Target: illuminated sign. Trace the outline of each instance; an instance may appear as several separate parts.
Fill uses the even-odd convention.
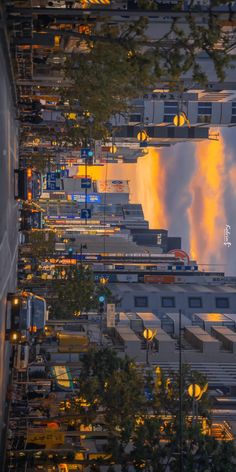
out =
[[[76,201],[80,203],[85,203],[86,200],[87,200],[87,204],[88,203],[100,203],[101,201],[101,197],[97,194],[91,194],[87,195],[87,199],[85,194],[84,193],[80,193],[78,194],[72,194],[67,196],[67,199],[70,201]]]
[[[126,180],[110,180],[106,181],[98,180],[97,183],[97,189],[99,193],[129,193],[129,188],[128,181]]]

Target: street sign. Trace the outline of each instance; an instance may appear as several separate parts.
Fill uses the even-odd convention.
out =
[[[81,181],[81,188],[91,188],[92,184],[92,180],[89,178],[82,178]]]
[[[80,152],[80,157],[84,159],[90,158],[93,157],[93,153],[94,154],[92,149],[88,148],[82,148]]]
[[[108,328],[112,328],[115,327],[115,304],[107,304],[107,326]]]
[[[61,181],[59,177],[58,179],[58,174],[55,172],[48,172],[46,176],[46,190],[61,190]]]
[[[69,177],[69,169],[63,169],[61,170],[60,171],[61,177]]]
[[[87,202],[88,203],[100,203],[101,201],[101,197],[97,194],[88,194],[86,198],[86,196],[85,193],[77,193],[79,194],[74,194],[68,195],[68,200],[71,201],[76,201],[80,203],[85,203],[86,200]]]
[[[89,209],[81,209],[80,218],[83,219],[91,219],[91,210]]]

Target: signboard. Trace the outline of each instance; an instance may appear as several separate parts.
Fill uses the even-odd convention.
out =
[[[117,281],[120,282],[128,282],[133,283],[138,282],[138,274],[116,274]]]
[[[112,328],[115,327],[115,304],[107,304],[107,326],[108,328]]]
[[[27,433],[27,443],[31,443],[41,445],[45,445],[46,448],[51,448],[52,446],[63,445],[65,440],[65,436],[63,432],[53,429],[46,429],[36,428],[33,430],[28,430]]]
[[[56,172],[48,172],[46,176],[46,190],[61,190],[61,181]]]
[[[89,209],[81,209],[80,218],[83,219],[91,219],[91,210]]]
[[[81,178],[81,188],[91,188],[92,184],[92,179],[90,178]]]
[[[82,148],[80,152],[80,157],[84,159],[90,158],[93,157],[93,150],[90,149],[92,148]]]
[[[185,263],[189,264],[190,260],[189,256],[188,255],[184,250],[178,249],[173,249],[169,251],[168,250],[168,254],[172,254],[177,258],[184,262]]]
[[[101,201],[101,197],[97,194],[91,194],[87,195],[87,199],[86,196],[84,193],[80,193],[78,194],[74,194],[68,195],[68,200],[71,201],[76,201],[80,203],[85,203],[86,200],[87,202],[88,203],[100,203]]]
[[[153,283],[168,284],[175,283],[175,276],[173,275],[144,275],[144,283]]]
[[[65,177],[68,178],[69,176],[69,169],[64,169],[60,170],[60,173],[61,177]]]
[[[97,183],[97,189],[99,193],[129,193],[129,189],[128,180],[110,180],[106,181],[98,180]]]

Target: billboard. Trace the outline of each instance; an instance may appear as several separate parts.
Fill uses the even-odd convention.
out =
[[[109,181],[98,180],[97,183],[97,191],[100,193],[129,193],[129,187],[128,180],[107,180]]]
[[[173,275],[145,275],[144,278],[144,283],[151,283],[168,284],[175,283],[176,281],[176,277]]]

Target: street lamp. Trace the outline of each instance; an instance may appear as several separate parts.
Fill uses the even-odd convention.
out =
[[[87,244],[85,244],[81,243],[80,246],[80,264],[82,269],[82,263],[83,253],[83,249],[87,249]]]
[[[198,420],[198,402],[202,397],[203,393],[207,392],[208,384],[206,384],[202,387],[195,383],[192,384],[190,384],[187,391],[188,391],[189,396],[193,399],[193,420],[197,422]]]
[[[147,328],[143,330],[143,337],[145,338],[146,342],[146,363],[148,366],[149,362],[149,345],[152,341],[157,332],[157,330],[153,331],[151,329]]]
[[[190,126],[190,122],[185,112],[179,112],[178,114],[174,116],[173,120],[173,124],[178,127],[180,127],[186,124],[186,122],[188,126]]]

